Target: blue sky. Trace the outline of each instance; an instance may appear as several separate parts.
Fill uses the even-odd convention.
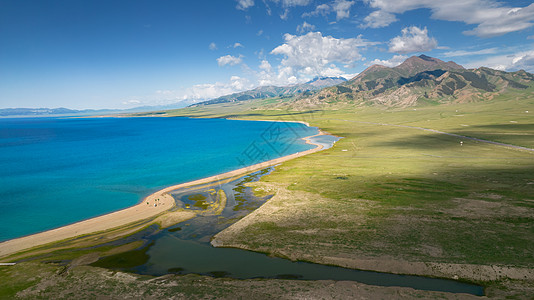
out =
[[[534,1],[456,0],[441,1],[427,0],[334,0],[328,1],[306,0],[252,0],[176,1],[166,0],[82,1],[0,0],[0,107],[128,108],[145,105],[162,105],[183,101],[194,102],[264,85],[285,85],[306,81],[318,76],[353,76],[374,63],[395,66],[410,56],[424,54],[446,60],[452,60],[470,68],[485,66],[508,71],[523,69],[534,73]]]

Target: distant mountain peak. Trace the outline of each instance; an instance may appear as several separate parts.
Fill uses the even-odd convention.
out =
[[[439,69],[447,71],[450,70],[464,69],[464,67],[455,63],[451,61],[445,62],[439,59],[424,55],[418,56],[413,56],[407,59],[401,64],[393,68],[402,73],[403,75],[412,76],[423,71],[431,71]]]
[[[440,60],[438,59],[427,56],[423,54],[418,57],[420,58],[427,61],[431,61]]]

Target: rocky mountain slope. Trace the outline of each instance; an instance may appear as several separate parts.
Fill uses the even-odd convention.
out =
[[[466,69],[451,61],[447,62],[427,56],[412,56],[398,66],[391,68],[379,65],[374,65],[368,68],[354,78],[344,83],[324,89],[310,97],[301,97],[295,100],[299,105],[304,104],[311,105],[340,102],[368,105],[383,105],[389,107],[404,107],[422,104],[457,103],[490,100],[497,96],[512,90],[523,91],[531,93],[534,86],[534,75],[524,71],[510,72],[499,71],[483,67],[476,69]]]

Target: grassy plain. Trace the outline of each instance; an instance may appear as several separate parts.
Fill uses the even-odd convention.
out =
[[[510,278],[534,280],[534,153],[406,127],[388,126],[395,125],[419,127],[520,146],[534,148],[534,100],[528,95],[520,94],[504,99],[457,105],[428,106],[400,109],[340,106],[329,109],[316,108],[304,110],[287,109],[275,100],[248,102],[238,106],[222,105],[216,108],[199,107],[176,111],[175,115],[209,117],[232,117],[242,119],[303,120],[330,133],[344,137],[334,148],[287,162],[255,185],[260,190],[275,190],[277,195],[249,217],[246,223],[240,222],[216,237],[218,243],[291,258],[375,270],[449,277],[485,282]],[[258,110],[266,104],[273,109]],[[243,109],[236,114],[236,107]]]

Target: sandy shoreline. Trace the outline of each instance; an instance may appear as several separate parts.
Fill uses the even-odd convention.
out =
[[[104,215],[36,234],[10,240],[0,243],[0,258],[9,256],[20,251],[79,236],[103,231],[127,225],[136,222],[156,217],[174,207],[174,199],[168,193],[177,189],[211,182],[252,172],[296,158],[319,151],[323,149],[322,145],[311,142],[310,138],[326,134],[320,130],[318,134],[302,138],[308,144],[315,145],[315,148],[274,159],[224,173],[188,182],[167,187],[148,196],[140,203],[131,207]],[[184,210],[185,215],[190,213]]]

